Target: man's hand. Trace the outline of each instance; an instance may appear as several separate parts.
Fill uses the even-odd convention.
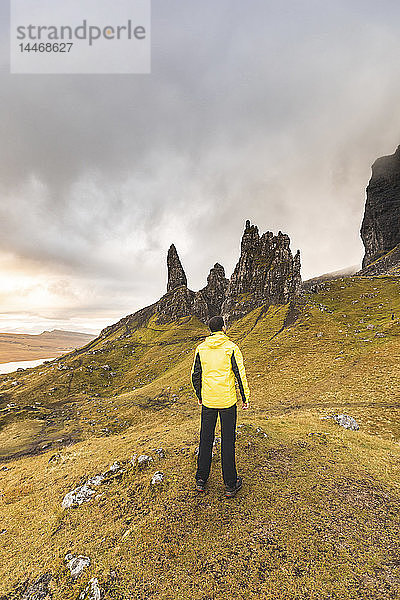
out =
[[[249,408],[249,401],[245,402],[243,402],[242,405],[242,409],[246,410],[247,409]]]

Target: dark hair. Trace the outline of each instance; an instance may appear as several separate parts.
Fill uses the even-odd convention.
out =
[[[221,331],[224,326],[224,320],[222,316],[214,316],[208,321],[208,326],[211,332]]]

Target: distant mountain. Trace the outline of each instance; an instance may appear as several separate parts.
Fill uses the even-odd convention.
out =
[[[326,273],[306,280],[302,283],[302,289],[305,291],[316,291],[318,286],[324,282],[340,278],[350,277],[356,273],[359,267],[358,265],[351,265],[353,266],[346,267],[342,269],[331,272]]]
[[[96,336],[92,334],[54,329],[50,331],[44,331],[39,334],[7,333],[0,333],[0,363],[24,360],[33,360],[43,358],[48,358],[61,355],[69,351],[82,346],[93,340]]]

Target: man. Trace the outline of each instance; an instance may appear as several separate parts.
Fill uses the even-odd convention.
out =
[[[200,443],[197,463],[196,482],[196,489],[204,492],[211,466],[212,451],[216,421],[219,413],[221,428],[221,448],[223,477],[226,488],[226,497],[233,497],[242,486],[242,477],[237,475],[235,460],[235,436],[237,413],[237,401],[235,385],[235,376],[238,382],[244,409],[248,409],[250,393],[247,380],[241,350],[227,337],[223,317],[214,315],[209,322],[210,335],[196,348],[191,375],[192,384],[198,399],[198,404],[202,406],[201,413],[201,420]]]

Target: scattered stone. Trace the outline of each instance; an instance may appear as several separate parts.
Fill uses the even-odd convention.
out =
[[[102,595],[98,582],[97,578],[92,578],[83,592],[82,591],[79,597],[79,600],[101,600]]]
[[[72,508],[76,508],[85,502],[89,501],[96,492],[86,483],[76,488],[70,492],[66,494],[62,502],[62,508],[65,509]]]
[[[82,504],[82,503],[90,501],[96,492],[95,488],[104,482],[121,475],[126,469],[125,465],[119,462],[114,462],[107,471],[104,472],[91,477],[83,484],[66,494],[62,502],[62,507],[65,509],[72,508],[76,508]]]
[[[333,416],[333,418],[339,425],[347,429],[353,430],[357,430],[359,429],[359,425],[358,424],[354,418],[348,415],[342,414],[337,414]]]
[[[159,471],[157,471],[153,476],[151,480],[151,484],[154,485],[158,484],[162,482],[164,478],[164,476],[163,472]]]
[[[165,455],[165,450],[162,448],[156,448],[158,449],[154,449],[154,451],[159,457],[160,458],[164,458],[166,454]]]
[[[269,437],[267,433],[266,433],[259,427],[257,427],[256,430],[256,432],[260,438],[261,437],[267,438]]]
[[[77,556],[73,554],[69,553],[65,556],[65,560],[73,578],[76,578],[80,576],[84,569],[90,566],[91,562],[89,557],[81,555]]]
[[[103,478],[108,478],[120,473],[124,470],[124,467],[120,462],[116,461],[111,465],[109,469],[102,474]]]
[[[134,468],[137,464],[137,454],[134,454],[130,460],[130,463]]]

